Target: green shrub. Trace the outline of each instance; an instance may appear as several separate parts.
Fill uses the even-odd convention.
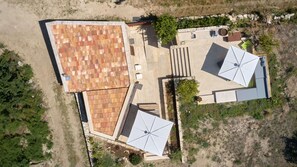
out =
[[[181,19],[179,20],[177,25],[178,29],[194,28],[201,27],[215,26],[224,25],[228,24],[230,21],[228,17],[202,17],[204,18],[192,19]]]
[[[131,163],[131,164],[135,165],[139,164],[142,160],[142,158],[139,154],[131,153],[129,156],[129,160]]]
[[[0,133],[0,166],[29,166],[30,162],[40,162],[51,157],[50,153],[44,152],[48,150],[42,150],[45,145],[49,150],[52,146],[51,139],[49,136],[50,132],[47,122],[44,119],[44,113],[46,109],[43,104],[43,97],[42,93],[34,83],[32,83],[33,72],[31,68],[28,64],[24,64],[15,52],[4,49],[6,45],[0,44],[0,47],[3,51],[0,57]]]
[[[100,143],[93,141],[93,138],[90,138],[90,143],[92,147],[91,146],[92,152],[92,159],[94,167],[116,167],[120,166],[116,161],[114,157],[109,153],[105,151],[103,147]]]
[[[262,51],[264,51],[269,54],[273,52],[271,51],[275,48],[273,47],[278,47],[279,45],[277,40],[273,39],[272,35],[268,34],[262,34],[259,38],[260,47],[264,50]]]
[[[164,14],[158,17],[157,18],[153,25],[155,29],[157,36],[161,41],[163,45],[165,45],[172,41],[175,37],[177,33],[177,23],[175,18],[174,17],[167,14]]]
[[[198,93],[198,83],[193,79],[189,80],[187,79],[183,79],[185,80],[181,80],[178,82],[176,92],[178,96],[178,100],[182,103],[190,103],[194,101],[195,99],[195,97]]]
[[[241,160],[237,159],[232,162],[237,165],[241,165],[242,164]]]
[[[295,24],[297,24],[297,13],[296,11],[295,15],[290,18],[289,22]]]
[[[169,156],[171,160],[173,160],[175,162],[181,162],[182,153],[180,149],[176,149],[174,150],[173,150]]]

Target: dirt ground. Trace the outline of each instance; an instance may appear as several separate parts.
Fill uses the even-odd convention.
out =
[[[35,76],[35,80],[40,86],[45,96],[45,101],[48,108],[47,117],[53,136],[53,157],[51,161],[43,163],[39,166],[89,166],[87,157],[85,144],[83,136],[78,113],[75,107],[74,96],[70,94],[65,94],[61,86],[58,85],[45,43],[38,22],[45,19],[53,19],[57,18],[62,19],[103,19],[121,16],[125,19],[131,20],[133,16],[138,16],[144,14],[143,10],[137,9],[127,5],[117,8],[114,4],[78,1],[70,1],[54,0],[50,2],[46,0],[36,1],[32,0],[24,1],[12,0],[14,1],[6,1],[0,0],[0,41],[6,45],[9,49],[14,50],[24,59],[24,61],[32,66]]]
[[[127,3],[132,5],[132,6],[144,8],[148,11],[150,11],[157,14],[166,12],[178,17],[187,16],[194,16],[209,15],[225,13],[233,12],[234,13],[238,13],[251,12],[257,10],[264,10],[268,9],[273,10],[284,9],[288,7],[292,7],[297,5],[297,2],[294,0],[287,0],[283,1],[275,0],[127,0]]]
[[[156,13],[167,12],[175,14],[176,16],[214,14],[221,12],[227,12],[234,8],[241,9],[244,5],[257,6],[265,6],[267,1],[252,1],[244,2],[240,1],[223,6],[219,4],[210,5],[210,4],[191,6],[182,5],[181,7],[170,5],[160,5],[160,1],[153,1],[155,2],[140,0],[129,0],[120,5],[116,5],[112,3],[107,3],[106,0],[50,0],[0,0],[0,41],[7,45],[9,49],[14,50],[29,64],[32,66],[35,76],[36,81],[40,86],[43,91],[48,108],[47,117],[53,136],[53,159],[40,166],[88,166],[85,144],[82,135],[82,131],[78,114],[75,105],[73,95],[65,94],[61,86],[57,85],[56,79],[43,37],[39,27],[38,21],[46,19],[97,19],[116,18],[120,17],[127,20],[132,20],[132,17],[144,15],[150,12]],[[241,118],[236,118],[229,120],[227,124],[222,123],[216,130],[210,130],[209,137],[211,146],[205,149],[201,149],[196,156],[197,160],[193,166],[228,166],[235,161],[241,166],[245,166],[245,162],[254,166],[264,166],[271,162],[282,165],[281,148],[283,147],[280,136],[289,133],[288,129],[294,125],[289,119],[288,115],[278,114],[271,117],[263,122],[257,122],[247,117]],[[294,5],[297,1],[291,0],[281,1],[273,0],[267,4],[272,8]],[[288,39],[296,38],[296,32],[288,34],[292,36],[284,36],[288,30],[281,26],[278,30],[281,38]],[[291,52],[285,53],[279,52],[283,55],[292,56],[281,60],[285,62],[291,58],[296,58],[296,49],[287,48]],[[289,92],[294,90],[296,78],[292,78],[288,85]],[[290,40],[288,45],[284,41],[280,44],[287,46],[293,45],[295,42]],[[167,162],[163,162],[156,166],[168,166]],[[278,127],[281,129],[275,129],[271,127]],[[281,124],[283,122],[288,122],[288,124]],[[281,126],[276,126],[279,122]],[[98,1],[104,1],[102,4]],[[269,131],[272,135],[267,134]],[[293,27],[292,30],[297,29]]]
[[[289,77],[286,82],[285,93],[289,98],[282,108],[273,111],[269,110],[264,120],[256,120],[247,116],[243,117],[232,118],[218,123],[212,120],[208,120],[199,124],[199,128],[196,135],[205,140],[210,144],[206,147],[195,145],[199,150],[195,157],[197,161],[191,166],[212,166],[210,167],[222,166],[284,166],[288,167],[297,165],[288,162],[285,155],[286,141],[297,129],[297,118],[296,101],[293,100],[297,98],[296,86],[297,76],[296,74]],[[288,68],[296,69],[297,65],[296,61],[297,55],[297,49],[296,45],[297,39],[297,25],[284,24],[276,26],[269,30],[275,34],[275,38],[279,40],[279,48],[275,51],[280,62],[280,75],[288,75]]]
[[[45,43],[40,29],[38,21],[45,19],[64,18],[87,19],[94,19],[118,16],[120,15],[127,18],[132,18],[132,16],[144,14],[144,11],[128,6],[121,8],[117,8],[106,3],[101,4],[91,2],[86,4],[78,1],[68,1],[54,0],[50,2],[45,0],[41,1],[8,1],[0,0],[0,41],[6,45],[9,49],[14,50],[24,59],[24,61],[32,66],[35,76],[35,80],[40,86],[45,96],[45,101],[48,107],[47,118],[52,132],[54,145],[53,146],[53,156],[52,160],[40,165],[43,166],[89,166],[88,162],[87,155],[78,113],[75,107],[74,96],[70,94],[65,94],[61,86],[58,85]],[[68,5],[74,3],[75,9],[73,9]]]
[[[196,162],[191,166],[209,166],[213,167],[220,166],[283,166],[297,166],[289,163],[285,160],[283,152],[285,147],[285,138],[291,136],[293,130],[296,129],[296,112],[294,119],[289,118],[293,115],[280,112],[276,112],[275,114],[271,115],[261,122],[247,116],[244,117],[232,118],[225,122],[221,122],[219,126],[217,127],[208,126],[200,127],[203,131],[198,132],[199,136],[208,139],[209,147],[205,148],[200,148],[196,156]]]

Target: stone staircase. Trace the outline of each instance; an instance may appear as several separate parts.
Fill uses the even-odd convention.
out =
[[[171,66],[172,70],[172,75],[175,77],[186,77],[191,76],[191,70],[189,54],[189,48],[185,46],[171,46],[170,51]]]

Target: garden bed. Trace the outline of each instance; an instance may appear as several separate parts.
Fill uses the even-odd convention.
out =
[[[173,159],[180,161],[181,159],[180,155],[180,151],[178,127],[177,114],[175,106],[174,86],[174,84],[172,80],[169,80],[169,81],[165,83],[166,92],[166,104],[168,115],[168,120],[174,122],[174,126],[172,128],[170,135],[170,142],[169,147],[171,155],[169,156]]]

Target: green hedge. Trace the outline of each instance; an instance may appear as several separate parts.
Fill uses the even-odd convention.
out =
[[[180,29],[192,28],[203,27],[213,26],[226,25],[229,23],[230,23],[230,19],[227,17],[212,17],[206,16],[206,17],[195,19],[181,19],[178,21],[177,28]]]

